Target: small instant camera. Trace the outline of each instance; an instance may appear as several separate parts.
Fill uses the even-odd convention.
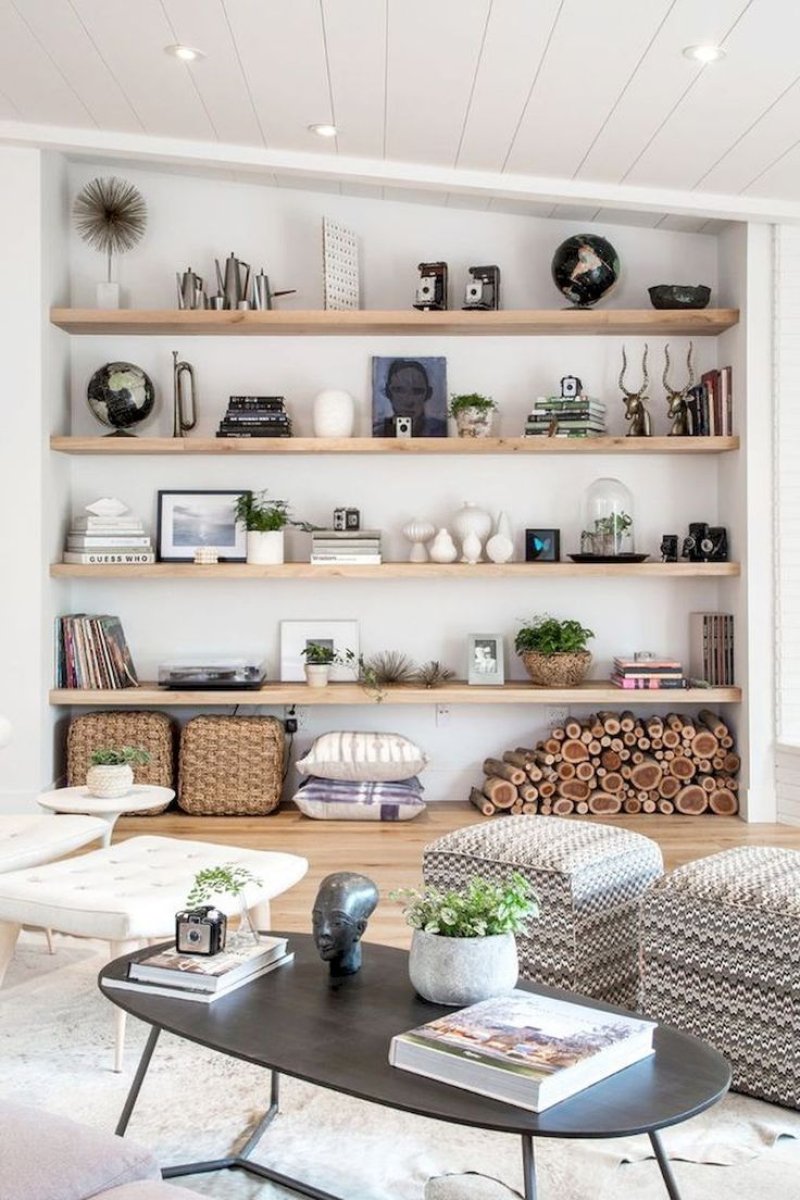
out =
[[[418,263],[420,275],[415,294],[414,308],[425,311],[447,309],[448,283],[448,267],[446,262]]]
[[[395,416],[394,421],[394,436],[397,438],[408,438],[412,437],[412,418],[407,416]]]
[[[214,906],[199,906],[198,908],[181,911],[176,914],[176,948],[179,953],[212,956],[221,952],[225,947],[227,924],[226,916]]]
[[[571,399],[579,397],[582,392],[582,382],[578,377],[569,375],[564,377],[560,381],[561,393],[561,397],[567,399]]]
[[[496,265],[469,267],[470,280],[466,283],[463,310],[497,310],[500,306],[500,269]]]

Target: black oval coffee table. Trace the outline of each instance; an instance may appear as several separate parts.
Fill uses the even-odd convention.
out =
[[[251,1153],[278,1111],[278,1081],[282,1074],[392,1108],[458,1124],[518,1135],[521,1139],[526,1200],[536,1200],[534,1138],[609,1138],[648,1134],[671,1200],[681,1199],[657,1131],[703,1112],[725,1095],[731,1076],[723,1056],[700,1040],[664,1025],[656,1028],[655,1054],[539,1114],[536,1114],[389,1066],[388,1055],[391,1038],[446,1013],[448,1009],[420,1000],[409,983],[407,952],[381,945],[365,944],[363,968],[355,975],[332,981],[309,935],[287,934],[296,960],[208,1005],[108,987],[105,980],[126,977],[127,962],[153,952],[151,948],[113,961],[100,972],[99,989],[118,1006],[153,1026],[115,1131],[125,1133],[161,1029],[224,1054],[262,1066],[271,1072],[271,1103],[261,1122],[237,1156],[164,1168],[166,1178],[238,1167],[315,1200],[340,1200],[329,1193],[283,1175],[252,1160]],[[525,990],[572,1001],[584,999],[563,991],[522,983]],[[586,1004],[607,1011],[625,1011],[587,999]]]

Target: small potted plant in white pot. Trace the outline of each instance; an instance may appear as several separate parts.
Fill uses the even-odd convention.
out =
[[[305,660],[305,673],[308,686],[314,688],[322,688],[328,686],[330,669],[337,661],[337,656],[331,647],[321,643],[310,641],[301,652]]]
[[[404,889],[391,893],[390,898],[402,902],[407,923],[414,929],[409,960],[410,980],[419,995],[432,1002],[445,1005],[464,1006],[510,992],[515,987],[518,977],[518,961],[515,935],[526,930],[528,921],[539,915],[538,900],[526,880],[516,871],[502,885],[474,877],[463,890],[442,891],[433,887],[424,890]]]
[[[309,523],[292,520],[288,504],[285,500],[270,500],[265,491],[258,492],[246,491],[239,495],[235,508],[236,521],[246,526],[247,563],[262,565],[281,565],[284,561],[284,531],[287,526],[292,526],[308,532],[317,528]]]
[[[493,416],[497,406],[493,399],[477,393],[452,395],[448,414],[455,419],[459,437],[483,438],[490,436]]]
[[[126,746],[119,749],[107,748],[99,748],[93,751],[90,756],[91,765],[87,771],[86,782],[87,789],[92,796],[103,799],[114,799],[127,795],[131,790],[134,780],[133,769],[134,765],[144,765],[150,761],[150,753],[142,748]]]
[[[574,687],[583,681],[591,665],[592,655],[586,647],[587,641],[594,637],[593,632],[575,620],[560,620],[547,616],[538,616],[522,625],[515,639],[515,649],[533,683],[545,687]]]

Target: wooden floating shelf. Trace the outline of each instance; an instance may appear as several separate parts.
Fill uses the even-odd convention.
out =
[[[542,688],[518,681],[495,687],[471,686],[461,681],[432,689],[411,685],[384,688],[382,703],[389,705],[456,704],[460,705],[571,704],[635,706],[735,703],[741,701],[741,689],[737,687],[655,690],[626,690],[618,688],[603,680],[590,680],[575,688]],[[325,688],[309,688],[305,683],[268,683],[258,690],[216,691],[168,691],[149,682],[137,688],[110,690],[53,689],[50,693],[50,704],[57,706],[165,707],[232,706],[269,706],[296,705],[307,706],[368,705],[377,703],[376,695],[355,683],[331,683]]]
[[[310,454],[335,455],[443,455],[452,456],[501,455],[670,454],[693,455],[739,450],[739,437],[672,437],[630,438],[625,436],[579,439],[533,437],[459,438],[353,438],[331,439],[299,437],[281,438],[149,437],[81,436],[53,435],[50,440],[51,450],[74,455],[125,456],[281,455]]]
[[[50,322],[69,333],[81,335],[248,335],[252,336],[337,335],[521,335],[638,335],[695,336],[719,334],[739,323],[738,309],[669,310],[641,309],[594,309],[419,312],[413,309],[396,311],[332,311],[320,310],[254,311],[108,310],[58,307],[51,309]]]
[[[461,580],[501,578],[510,579],[542,579],[567,577],[638,578],[711,578],[740,576],[740,564],[736,562],[708,563],[664,563],[655,562],[613,564],[597,563],[580,564],[571,562],[545,563],[531,562],[455,564],[388,562],[378,565],[341,565],[321,566],[308,563],[286,563],[279,565],[259,565],[243,563],[223,563],[212,565],[200,565],[192,563],[116,564],[96,565],[55,563],[50,568],[51,576],[58,578],[93,578],[155,581],[161,579],[241,580],[352,579],[375,581],[437,579]]]

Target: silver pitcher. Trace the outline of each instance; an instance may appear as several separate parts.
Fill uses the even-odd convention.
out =
[[[178,300],[178,308],[182,310],[195,309],[201,309],[206,307],[206,301],[203,278],[188,268],[182,275],[176,272],[176,277]]]
[[[295,294],[296,289],[287,289],[279,291],[271,291],[269,279],[263,269],[259,273],[253,275],[251,307],[256,310],[271,310],[273,306],[272,299],[291,294]]]
[[[224,273],[220,266],[219,260],[215,260],[218,288],[225,298],[225,309],[237,309],[241,301],[248,299],[250,276],[250,265],[237,259],[232,252],[225,261]]]

